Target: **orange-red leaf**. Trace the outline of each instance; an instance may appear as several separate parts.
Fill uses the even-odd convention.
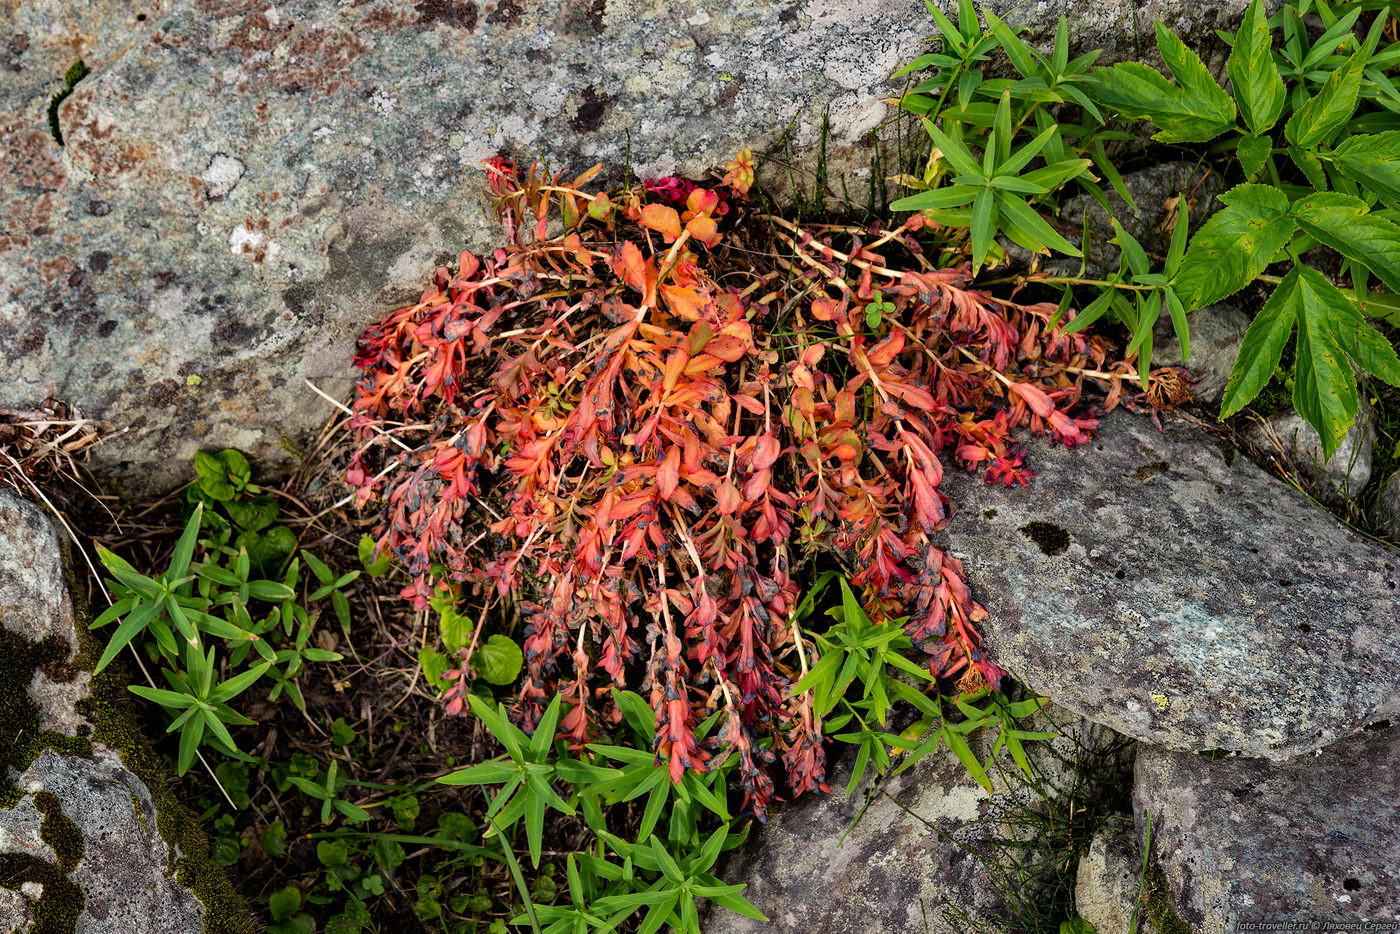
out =
[[[679,216],[675,209],[665,205],[655,204],[647,204],[641,208],[640,222],[643,226],[657,231],[662,234],[668,244],[680,237],[682,230]]]

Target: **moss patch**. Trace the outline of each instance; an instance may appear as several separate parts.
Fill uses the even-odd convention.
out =
[[[64,145],[58,114],[59,108],[63,101],[71,95],[76,84],[90,73],[88,68],[82,60],[78,60],[68,69],[63,78],[65,87],[61,90],[51,99],[48,110],[48,118],[51,135],[60,146]]]
[[[85,852],[85,843],[77,824],[63,813],[59,799],[52,793],[45,791],[34,794],[34,805],[43,816],[39,836],[56,854],[59,866],[66,872],[71,872],[77,865]]]
[[[1159,934],[1193,934],[1191,926],[1177,914],[1171,903],[1168,884],[1161,870],[1154,866],[1147,873],[1144,880],[1145,886],[1146,914]]]
[[[28,929],[27,934],[72,934],[85,905],[82,889],[68,878],[67,871],[58,865],[28,854],[0,854],[0,886],[17,889],[29,881],[43,886],[43,892],[38,900],[29,902],[34,924]]]
[[[1021,527],[1019,531],[1037,545],[1044,554],[1051,556],[1062,554],[1067,550],[1071,542],[1071,536],[1061,527],[1053,523],[1044,521],[1033,521]]]

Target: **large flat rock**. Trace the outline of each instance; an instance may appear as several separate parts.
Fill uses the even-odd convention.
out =
[[[1329,514],[1187,422],[1166,420],[1166,431],[1157,431],[1150,419],[1120,411],[1108,416],[1091,444],[1071,451],[1033,442],[1026,462],[1040,473],[1028,488],[989,487],[976,477],[961,477],[947,487],[961,507],[947,532],[951,548],[963,561],[974,594],[991,614],[984,626],[987,647],[999,664],[1064,707],[1147,743],[1185,751],[1222,750],[1278,760],[1318,749],[1400,709],[1400,555],[1348,530]]]
[[[275,461],[330,413],[302,384],[310,376],[338,395],[348,389],[350,352],[360,328],[396,303],[415,298],[439,259],[497,239],[483,199],[481,161],[503,150],[573,173],[601,160],[619,173],[630,156],[636,175],[701,174],[744,146],[766,147],[787,134],[793,159],[815,168],[816,142],[827,116],[829,168],[857,200],[866,198],[867,135],[889,116],[881,99],[899,93],[887,76],[920,52],[932,25],[921,0],[700,0],[680,4],[651,0],[309,0],[290,6],[222,0],[155,0],[151,2],[28,0],[0,8],[0,274],[0,401],[34,405],[51,390],[125,433],[95,451],[100,470],[136,491],[173,485],[199,446],[232,446]],[[1194,38],[1229,24],[1244,0],[1076,3],[1071,0],[991,3],[1044,38],[1064,12],[1079,43],[1134,57],[1150,45],[1151,20],[1159,16]],[[63,148],[49,134],[47,109],[69,66],[80,57],[94,70],[58,109]]]
[[[1214,761],[1190,754],[1140,746],[1134,800],[1140,835],[1150,814],[1152,856],[1168,881],[1175,909],[1200,934],[1255,930],[1396,930],[1400,925],[1400,731],[1392,727],[1343,740],[1319,754],[1282,763],[1236,758]],[[1304,923],[1301,927],[1282,927],[1283,922]],[[1349,926],[1321,927],[1325,921]]]

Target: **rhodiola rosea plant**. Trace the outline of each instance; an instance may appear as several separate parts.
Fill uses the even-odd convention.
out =
[[[940,487],[946,469],[982,470],[988,483],[1025,484],[1031,476],[1012,433],[1021,428],[1075,446],[1097,425],[1084,390],[1095,381],[1099,411],[1114,406],[1131,367],[1113,361],[1104,338],[1050,329],[1055,304],[1019,304],[972,288],[968,262],[936,269],[919,243],[923,217],[885,231],[803,226],[745,213],[753,158],[742,152],[715,185],[670,178],[610,192],[585,190],[597,168],[572,181],[518,170],[502,157],[488,163],[490,194],[504,225],[507,244],[483,257],[464,252],[454,268],[440,267],[418,302],[394,311],[363,333],[352,428],[363,439],[347,470],[363,501],[380,507],[377,546],[396,555],[412,578],[403,595],[421,606],[448,590],[488,624],[517,612],[523,624],[525,661],[512,713],[528,730],[556,694],[566,702],[559,733],[582,745],[619,720],[612,687],[640,691],[656,714],[656,753],[676,781],[716,757],[736,758],[747,805],[762,817],[783,775],[790,795],[825,786],[823,724],[811,691],[793,688],[818,661],[818,643],[800,629],[797,609],[818,559],[842,564],[870,620],[903,626],[941,684],[969,691],[997,686],[1005,673],[982,650],[976,624],[984,617],[955,560],[933,540],[952,514]],[[449,713],[463,713],[470,645],[445,700]],[[715,711],[720,721],[702,744],[695,728]]]

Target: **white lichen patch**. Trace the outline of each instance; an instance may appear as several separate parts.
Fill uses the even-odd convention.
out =
[[[201,176],[206,186],[206,196],[211,199],[225,198],[245,175],[246,167],[241,160],[223,153],[216,153]]]

